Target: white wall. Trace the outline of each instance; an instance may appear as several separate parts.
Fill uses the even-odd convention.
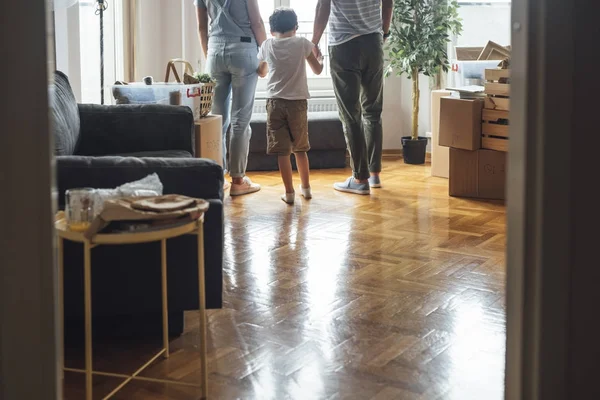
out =
[[[146,76],[152,76],[157,81],[164,81],[167,63],[170,59],[183,58],[190,62],[195,69],[201,69],[200,65],[202,58],[197,33],[195,10],[192,0],[144,0],[138,2],[138,9],[136,33],[136,51],[137,55],[135,80],[139,81]]]
[[[78,102],[82,100],[81,77],[79,19],[79,7],[73,6],[67,9],[56,9],[54,13],[54,18],[56,49],[56,69],[65,73],[68,77],[74,94]]]
[[[463,34],[453,41],[455,45],[472,46],[484,46],[489,39],[503,45],[510,45],[510,18],[511,7],[507,4],[496,4],[491,6],[481,5],[474,6],[466,5],[460,8],[460,15],[463,20]],[[412,108],[412,82],[406,78],[391,77],[386,80],[384,95],[384,111],[383,115],[384,137],[384,149],[401,149],[401,137],[410,135],[412,122],[411,118]],[[430,131],[430,105],[431,91],[428,77],[421,76],[420,81],[421,95],[419,121],[419,135],[423,136]]]
[[[410,136],[412,127],[412,81],[404,76],[391,76],[385,79],[384,90],[383,127],[384,132],[383,147],[386,150],[396,150],[402,148],[401,141],[401,136]],[[429,79],[423,75],[420,79],[420,87],[421,95],[420,99],[419,126],[419,135],[424,136],[429,129],[430,105],[430,92]]]
[[[402,78],[394,76],[389,76],[384,83],[384,94],[383,113],[382,117],[383,121],[383,149],[401,149],[401,138],[404,134],[403,129],[403,118],[402,113],[403,109],[402,104],[402,97],[400,93],[402,89]]]

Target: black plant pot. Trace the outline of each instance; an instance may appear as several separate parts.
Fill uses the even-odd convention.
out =
[[[406,136],[401,139],[403,147],[403,157],[406,164],[425,164],[426,151],[428,140],[426,137],[420,137],[419,136],[417,140],[413,140],[411,136]]]

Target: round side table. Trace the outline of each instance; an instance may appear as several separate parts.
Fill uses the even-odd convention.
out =
[[[64,354],[63,358],[63,371],[82,373],[86,374],[86,400],[92,400],[93,391],[92,384],[92,375],[98,375],[126,379],[103,399],[109,399],[133,380],[199,387],[203,400],[207,397],[208,390],[206,316],[204,264],[204,234],[203,229],[204,213],[196,220],[172,227],[143,232],[98,234],[89,240],[85,238],[82,232],[71,231],[68,227],[63,214],[59,212],[55,221],[55,229],[58,237],[59,275],[59,296],[60,318],[64,324],[64,282],[64,240],[82,243],[84,247],[84,307],[85,329],[85,369],[64,368]],[[94,371],[92,367],[92,328],[91,279],[91,250],[98,246],[137,244],[151,242],[161,242],[161,252],[163,348],[146,363],[131,375]],[[160,357],[169,358],[168,312],[167,293],[167,240],[187,234],[197,235],[197,250],[198,254],[200,346],[201,380],[199,385],[168,380],[140,377],[141,373]]]

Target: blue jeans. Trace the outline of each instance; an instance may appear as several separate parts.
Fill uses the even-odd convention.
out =
[[[256,88],[258,77],[257,71],[258,65],[257,54],[258,50],[255,42],[245,43],[227,38],[210,37],[208,48],[207,71],[216,82],[212,110],[213,114],[222,115],[223,121],[223,148],[224,166],[229,172],[232,178],[244,177],[247,165],[249,146],[251,135],[250,121],[252,116]],[[227,132],[231,124],[231,133],[228,150],[227,146]]]

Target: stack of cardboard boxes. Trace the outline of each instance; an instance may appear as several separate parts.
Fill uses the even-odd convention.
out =
[[[486,72],[486,91],[490,90],[495,93],[486,93],[485,97],[471,98],[445,97],[441,99],[439,134],[439,145],[450,147],[449,174],[449,194],[452,196],[504,200],[505,196],[506,164],[508,147],[508,87],[499,87],[498,85],[508,85],[507,81],[500,78],[509,76],[507,70],[491,70]]]

